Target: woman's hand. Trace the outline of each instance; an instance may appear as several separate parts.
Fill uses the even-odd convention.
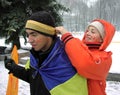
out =
[[[68,32],[63,26],[59,26],[55,28],[57,34],[63,34],[61,35],[68,33]]]

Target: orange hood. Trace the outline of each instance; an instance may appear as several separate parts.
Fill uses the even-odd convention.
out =
[[[104,20],[98,19],[96,19],[91,22],[98,21],[103,24],[105,32],[105,36],[103,40],[103,42],[99,48],[99,50],[105,50],[112,40],[113,37],[115,33],[115,28],[111,23],[107,22]],[[85,36],[84,34],[83,40],[84,42]]]

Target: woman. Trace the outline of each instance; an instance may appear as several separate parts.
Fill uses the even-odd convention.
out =
[[[76,38],[75,38],[68,32],[62,27],[56,27],[56,32],[62,34],[62,40],[65,44],[65,49],[70,60],[71,60],[72,64],[76,69],[78,73],[86,78],[87,78],[88,87],[88,91],[89,95],[106,95],[105,89],[106,87],[106,80],[109,70],[111,66],[112,60],[112,53],[113,52],[104,50],[107,48],[111,41],[114,35],[115,31],[115,27],[110,23],[104,20],[100,19],[95,19],[89,24],[85,33],[82,42],[80,39]]]

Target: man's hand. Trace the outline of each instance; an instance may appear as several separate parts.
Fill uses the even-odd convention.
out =
[[[5,69],[6,67],[9,71],[10,69],[10,72],[14,69],[17,64],[15,63],[13,59],[6,58],[8,57],[6,56],[5,55],[4,61]]]

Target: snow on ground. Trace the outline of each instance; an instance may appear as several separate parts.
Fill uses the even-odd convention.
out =
[[[107,81],[107,85],[106,90],[107,95],[120,95],[120,82],[111,81]]]
[[[0,84],[0,95],[6,95],[6,92],[8,80],[8,70],[4,68],[4,64],[3,61],[0,61],[0,77],[1,75]],[[120,95],[120,82],[108,81],[107,84],[107,88],[106,89],[107,95]],[[19,90],[17,91],[19,91],[18,95],[30,95],[29,86],[29,84],[21,80],[19,80]]]
[[[119,64],[120,60],[119,62],[120,54],[120,32],[116,32],[116,33],[111,44],[110,45],[107,49],[109,51],[110,49],[113,53],[112,58],[113,56],[113,62],[111,67],[110,72],[115,73],[120,73],[120,64],[119,66],[120,62]],[[7,71],[4,67],[4,65],[3,61],[0,61],[0,74],[1,78],[0,83],[0,95],[6,95],[6,91],[8,79],[8,69]],[[106,89],[107,95],[120,95],[120,82],[111,81],[107,81],[107,87]],[[17,95],[30,95],[29,88],[29,84],[21,80],[19,80],[19,94]],[[83,35],[82,33],[74,33],[72,34],[76,37],[79,37],[81,40]],[[0,46],[5,46],[10,47],[10,45],[5,45],[4,42],[4,38],[0,39],[1,44]],[[30,47],[30,45],[28,44],[26,45],[22,44],[22,47]],[[20,43],[24,43],[24,40],[23,39],[19,40],[22,42]],[[19,52],[24,52],[23,50],[19,50]]]
[[[6,95],[6,91],[8,82],[8,70],[4,68],[4,64],[3,61],[0,61],[0,77],[1,75],[0,84],[0,95]],[[21,80],[19,80],[19,94],[17,95],[30,95],[29,88],[29,84]]]

